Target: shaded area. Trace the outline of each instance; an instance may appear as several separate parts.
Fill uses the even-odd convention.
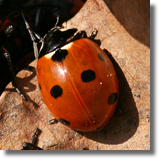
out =
[[[31,75],[29,76],[24,77],[26,78],[15,77],[15,79],[17,83],[17,85],[20,90],[23,94],[27,100],[28,101],[34,104],[35,109],[39,108],[39,106],[33,99],[32,101],[32,97],[28,96],[28,92],[32,92],[32,91],[36,90],[36,88],[37,86],[32,83],[31,82],[32,78],[33,80],[36,75],[36,70],[35,68],[31,66],[28,66],[22,69],[30,72],[31,72]],[[10,93],[14,92],[16,93],[18,92],[14,89],[16,88],[6,88],[5,91],[10,91]],[[3,107],[1,106],[2,111],[1,109],[0,112],[3,112],[3,108],[2,110]],[[10,94],[7,96],[10,97]],[[24,104],[25,106],[25,101]],[[26,104],[28,103],[27,101]]]
[[[101,131],[97,132],[90,132],[86,133],[78,132],[81,134],[86,137],[95,141],[100,142],[106,144],[119,144],[124,142],[131,138],[135,133],[139,125],[139,121],[138,110],[137,110],[135,102],[131,92],[131,90],[125,77],[121,69],[117,63],[108,51],[105,48],[104,52],[108,55],[112,62],[115,68],[119,82],[119,98],[118,102],[117,107],[116,109],[121,112],[117,113],[115,112],[113,116],[109,121],[107,125]]]
[[[150,47],[150,1],[148,0],[108,0],[104,0],[104,1],[109,8],[112,13],[115,17],[121,24],[130,35],[145,45],[149,47]]]

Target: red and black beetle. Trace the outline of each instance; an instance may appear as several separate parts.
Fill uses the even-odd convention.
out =
[[[28,22],[27,22],[23,13],[22,13],[27,29],[33,42],[34,53],[37,60],[37,77],[40,91],[44,102],[51,112],[56,119],[60,122],[66,125],[75,130],[82,131],[94,131],[102,129],[106,124],[109,120],[113,114],[117,104],[118,100],[119,92],[119,88],[117,76],[113,64],[109,58],[101,48],[95,43],[91,40],[94,38],[96,32],[94,30],[89,38],[86,37],[85,31],[81,31],[77,32],[77,29],[67,29],[56,26],[51,29],[43,38],[39,37],[30,27]],[[38,44],[40,44],[40,49],[38,49]]]

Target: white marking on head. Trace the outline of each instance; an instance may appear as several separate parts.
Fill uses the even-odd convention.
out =
[[[60,48],[63,49],[61,50],[66,49],[67,50],[71,48],[73,44],[73,42],[70,43]],[[43,56],[46,58],[49,59],[55,54],[55,51],[49,53]]]
[[[67,44],[60,49],[66,49],[67,50],[71,48],[73,44],[73,42],[71,42]]]

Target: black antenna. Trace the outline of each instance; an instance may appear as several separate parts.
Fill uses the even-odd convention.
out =
[[[24,20],[26,27],[26,28],[28,31],[30,35],[31,39],[33,43],[34,53],[36,59],[38,59],[38,55],[39,56],[37,44],[41,42],[42,42],[42,38],[36,33],[35,33],[31,27],[30,28],[29,24],[25,18],[25,17],[22,11],[21,12],[22,16]]]

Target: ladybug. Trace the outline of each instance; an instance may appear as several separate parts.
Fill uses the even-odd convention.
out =
[[[86,132],[99,130],[103,128],[109,120],[113,114],[115,110],[118,101],[119,89],[117,76],[113,65],[110,59],[100,47],[95,43],[91,40],[95,35],[95,31],[93,31],[90,37],[86,38],[85,31],[77,32],[77,29],[66,29],[56,26],[54,27],[42,38],[33,31],[30,27],[22,12],[25,23],[30,35],[33,42],[35,56],[37,59],[37,76],[39,87],[43,101],[49,109],[53,115],[58,121],[74,130]],[[38,45],[40,45],[40,48],[38,52]]]

